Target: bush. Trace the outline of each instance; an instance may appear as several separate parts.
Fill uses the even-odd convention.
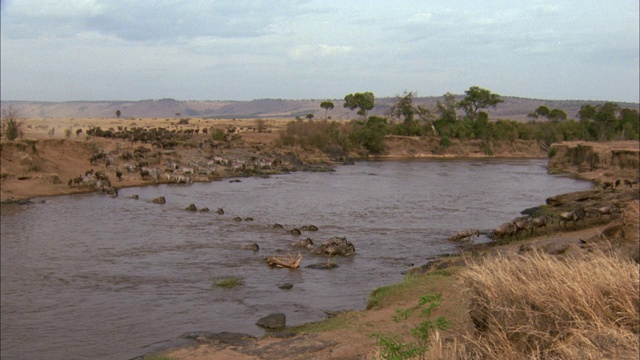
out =
[[[441,138],[440,142],[440,146],[444,149],[448,148],[451,144],[451,142],[448,136],[444,135]]]
[[[2,122],[2,133],[7,140],[14,140],[17,138],[22,136],[22,123],[19,119],[19,112],[11,106],[7,107],[9,108],[2,109],[0,117]]]
[[[305,149],[318,149],[322,151],[333,151],[337,146],[345,150],[351,147],[349,136],[351,130],[346,126],[340,124],[334,121],[332,122],[325,120],[309,122],[305,122],[301,120],[296,120],[288,123],[285,130],[281,132],[278,141],[278,145],[289,146],[299,146]]]
[[[549,151],[548,154],[548,158],[553,158],[557,153],[557,149],[556,147],[552,147]]]
[[[223,141],[225,137],[225,133],[223,130],[219,129],[214,129],[209,132],[210,134],[211,140],[216,141]]]

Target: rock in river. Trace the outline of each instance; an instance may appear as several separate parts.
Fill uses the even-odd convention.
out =
[[[274,313],[267,316],[260,318],[256,323],[256,325],[269,330],[276,330],[285,328],[286,324],[286,317],[284,313]]]

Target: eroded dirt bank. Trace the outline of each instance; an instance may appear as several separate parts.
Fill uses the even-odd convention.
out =
[[[330,155],[317,150],[277,145],[279,131],[286,126],[287,120],[268,120],[258,132],[254,120],[217,121],[208,124],[201,120],[184,125],[159,123],[153,119],[140,119],[135,122],[116,120],[105,123],[104,119],[51,119],[26,121],[23,125],[24,137],[14,141],[3,141],[0,148],[1,164],[0,201],[16,201],[42,196],[59,195],[135,186],[141,186],[159,183],[213,181],[231,177],[262,176],[293,171],[329,171],[332,166],[348,163],[362,155],[338,150]],[[486,144],[473,140],[463,142],[455,139],[444,149],[437,139],[415,137],[387,136],[385,140],[386,150],[383,154],[370,158],[381,159],[420,158],[472,158],[487,157],[510,158],[541,158],[547,155],[534,141],[520,141]],[[85,135],[99,126],[117,131],[133,125],[150,132],[159,129],[181,134],[178,141],[158,137],[140,140],[134,136],[124,139]],[[218,129],[228,135],[222,140],[212,140],[211,132]],[[70,128],[51,133],[66,126]]]

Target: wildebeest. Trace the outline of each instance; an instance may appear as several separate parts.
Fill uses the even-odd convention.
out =
[[[469,242],[474,235],[475,235],[479,237],[480,233],[479,229],[475,228],[469,228],[458,232],[457,234],[453,235],[448,239],[451,241],[461,241],[465,239]]]
[[[295,242],[290,245],[293,247],[299,247],[312,248],[313,246],[313,240],[307,237],[306,239]]]
[[[635,179],[631,180],[625,179],[624,182],[624,184],[631,188],[634,186],[632,185],[638,184],[640,181],[640,179]]]
[[[513,235],[515,231],[516,228],[513,222],[508,222],[500,225],[493,230],[492,237],[495,241],[495,239],[500,239],[508,237]]]
[[[611,188],[613,191],[614,185],[614,183],[610,181],[604,181],[602,184],[602,189],[604,190],[608,188]]]
[[[570,211],[566,212],[563,212],[559,214],[559,219],[560,217],[559,224],[562,225],[566,230],[566,226],[567,222],[571,221],[573,223],[573,227],[575,228],[579,220],[583,220],[584,222],[585,215],[585,211],[582,209],[578,209]]]
[[[533,234],[534,230],[544,227],[545,231],[547,230],[547,224],[549,223],[553,223],[553,216],[551,215],[545,215],[547,216],[542,216],[535,218],[531,221],[531,234]]]
[[[601,217],[604,215],[609,215],[609,217],[620,210],[618,206],[614,204],[615,205],[609,205],[601,207],[597,209],[597,217]]]
[[[519,233],[523,231],[527,232],[529,229],[531,225],[530,220],[527,216],[522,218],[518,218],[513,221],[513,223],[515,227],[515,235],[517,239]]]

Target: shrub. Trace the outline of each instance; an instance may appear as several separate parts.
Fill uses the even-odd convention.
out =
[[[2,123],[2,133],[7,140],[14,140],[17,138],[22,136],[22,122],[18,120],[20,116],[18,111],[11,106],[1,110],[0,115]]]
[[[440,142],[440,146],[444,149],[448,148],[451,144],[451,142],[448,136],[444,135],[441,138]]]
[[[223,141],[225,137],[225,133],[223,130],[219,129],[214,129],[209,132],[210,134],[211,140],[216,141]]]
[[[548,158],[553,158],[557,153],[557,149],[556,147],[552,147],[549,151],[548,154]]]
[[[66,128],[64,131],[66,139],[67,137],[68,139],[71,135],[72,134],[72,130],[70,128]]]

